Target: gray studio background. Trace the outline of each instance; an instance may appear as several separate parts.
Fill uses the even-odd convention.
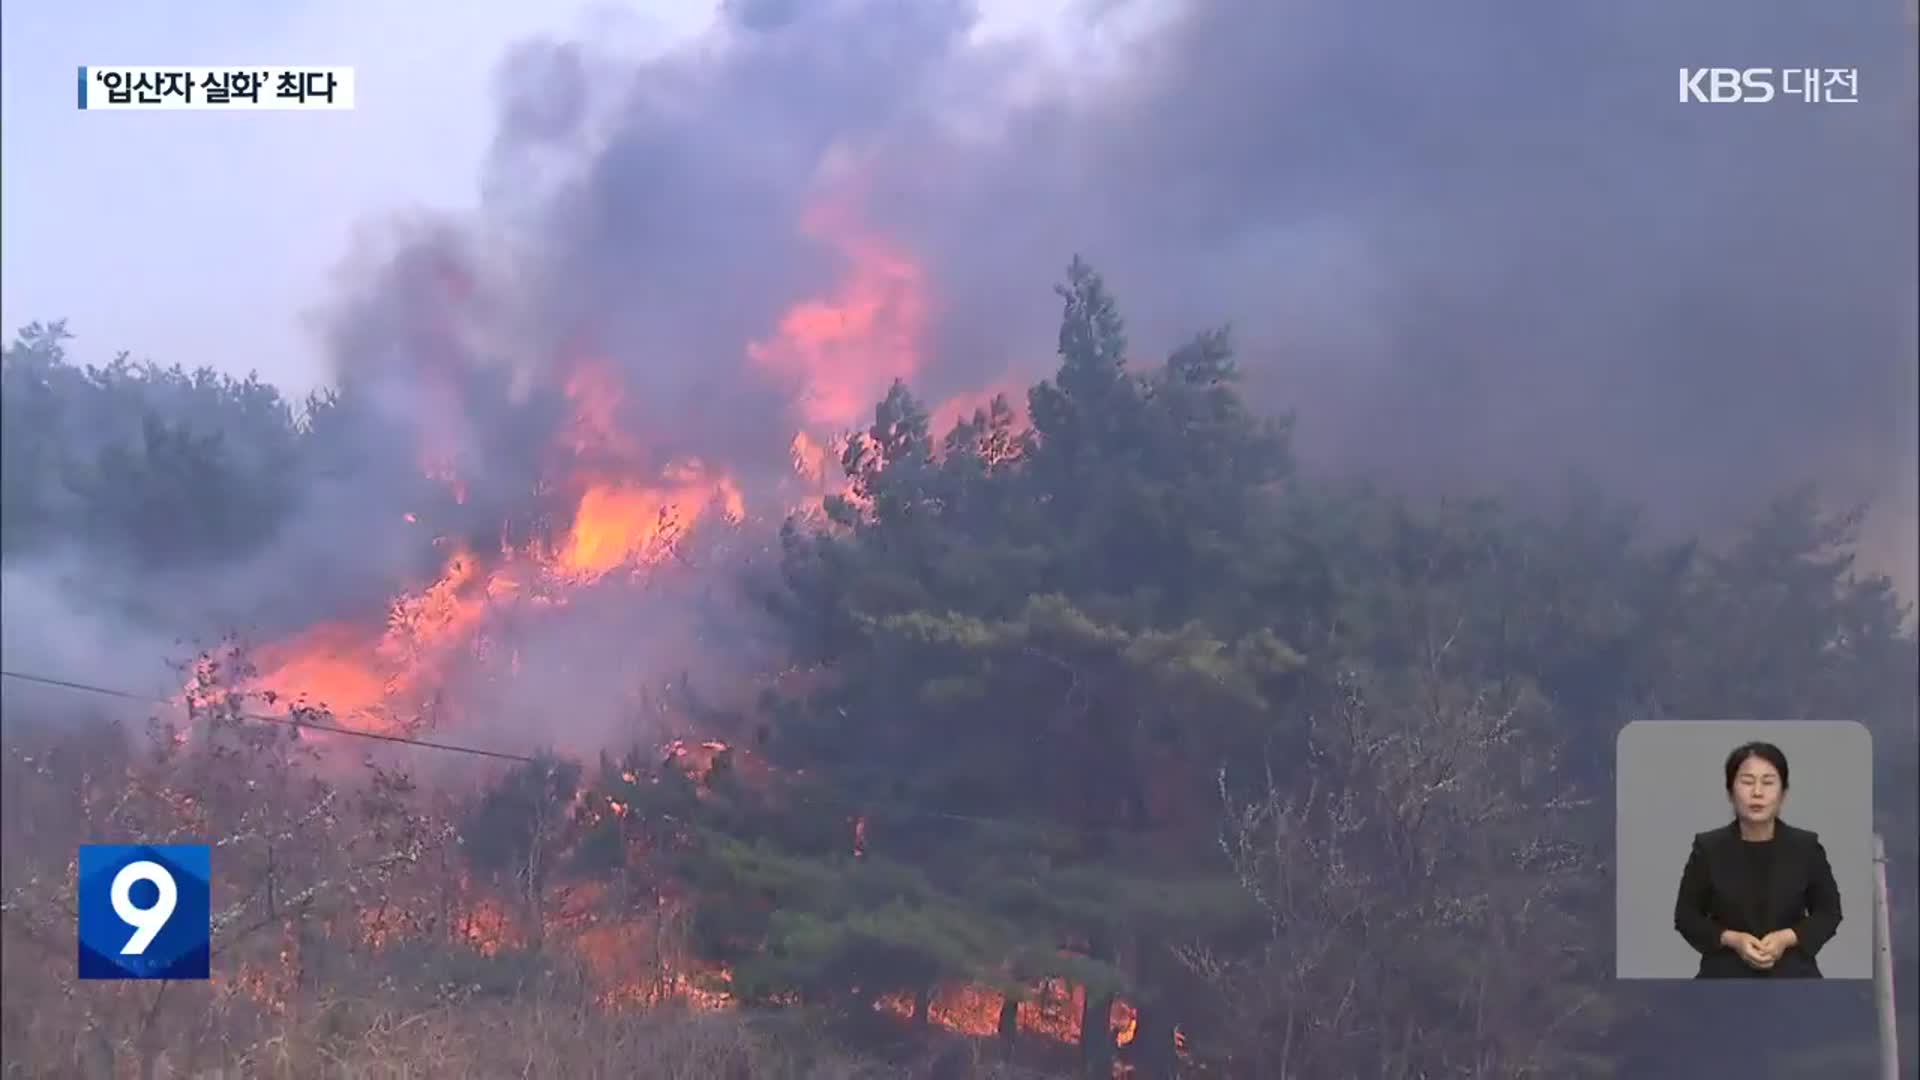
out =
[[[1693,978],[1700,957],[1673,929],[1674,904],[1693,835],[1733,821],[1724,783],[1724,757],[1738,744],[1755,740],[1775,743],[1785,753],[1790,767],[1789,787],[1779,820],[1820,834],[1841,895],[1843,920],[1834,937],[1817,957],[1826,978],[1872,978],[1872,737],[1861,724],[1837,721],[1645,721],[1628,724],[1617,742],[1616,977],[1640,979]]]

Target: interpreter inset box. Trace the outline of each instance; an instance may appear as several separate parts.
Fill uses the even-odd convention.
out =
[[[1860,980],[1873,977],[1872,736],[1862,724],[1842,721],[1643,721],[1626,725],[1617,740],[1616,917],[1616,976],[1625,979],[1817,977]],[[1795,946],[1791,937],[1776,936],[1771,947],[1751,954],[1741,932],[1763,941],[1766,932],[1792,928],[1810,940]],[[1750,755],[1730,783],[1727,759],[1737,748],[1763,743],[1767,751]],[[1837,906],[1838,923],[1823,942],[1830,906]],[[1777,757],[1787,765],[1784,785],[1771,759]],[[1730,946],[1717,939],[1730,928],[1737,938]],[[1823,885],[1822,852],[1832,886]]]

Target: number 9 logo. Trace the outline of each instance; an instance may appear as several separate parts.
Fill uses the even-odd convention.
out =
[[[135,932],[119,951],[121,955],[142,955],[170,920],[178,901],[178,889],[174,878],[165,866],[152,861],[142,860],[127,864],[115,875],[110,888],[110,900],[113,911],[124,923],[135,928]],[[132,886],[141,881],[150,882],[157,887],[158,895],[151,907],[141,908],[132,903]]]

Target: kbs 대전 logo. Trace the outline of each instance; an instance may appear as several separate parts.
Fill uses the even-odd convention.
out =
[[[1730,103],[1753,104],[1792,100],[1810,103],[1853,104],[1858,102],[1858,69],[1783,68],[1680,68],[1679,73],[1679,100],[1683,103]]]
[[[202,980],[209,979],[210,919],[210,848],[206,845],[133,845],[83,845],[78,852],[78,976],[82,979],[159,979]]]

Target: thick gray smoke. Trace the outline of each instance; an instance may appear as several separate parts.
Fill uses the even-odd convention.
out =
[[[897,185],[900,221],[923,223],[944,274],[980,284],[1019,280],[1010,268],[1071,244],[1107,266],[1151,339],[1205,320],[1236,319],[1250,360],[1276,397],[1301,408],[1304,439],[1324,456],[1456,483],[1579,464],[1652,501],[1723,513],[1795,479],[1819,475],[1859,493],[1885,493],[1901,440],[1902,368],[1910,371],[1914,235],[1912,85],[1900,5],[1723,2],[1520,5],[1491,2],[1354,4],[1226,0],[1200,4],[1123,68],[1123,85],[1086,110],[1042,109],[1019,118],[992,152],[915,157],[961,201],[920,199],[912,184]],[[1676,76],[1680,66],[1859,68],[1860,104],[1681,105]]]
[[[624,389],[614,416],[656,462],[693,457],[730,468],[749,489],[784,473],[810,387],[752,358],[795,304],[830,296],[851,269],[850,245],[880,244],[911,257],[929,304],[915,388],[928,399],[1026,383],[1049,370],[1057,303],[1049,289],[1073,253],[1089,256],[1119,293],[1141,361],[1150,362],[1190,333],[1231,322],[1255,393],[1268,408],[1295,410],[1300,451],[1318,466],[1383,475],[1413,493],[1548,488],[1577,469],[1675,527],[1718,532],[1790,486],[1817,480],[1836,502],[1878,501],[1869,555],[1913,588],[1915,163],[1912,33],[1899,0],[1854,5],[1795,0],[1642,0],[1581,4],[1403,0],[1107,0],[1086,3],[1061,42],[983,40],[962,0],[729,0],[713,32],[674,54],[635,61],[587,40],[522,42],[503,53],[498,126],[477,221],[416,221],[361,258],[332,323],[336,373],[375,413],[298,543],[229,582],[278,581],[322,598],[378,598],[422,556],[400,514],[423,508],[422,448],[450,456],[472,497],[436,507],[431,525],[483,545],[529,508],[569,408],[564,381],[586,356],[613,366]],[[1680,67],[1857,69],[1858,103],[1681,104]],[[863,380],[836,372],[875,399],[886,389],[886,365]],[[825,230],[807,224],[824,205],[842,216]]]
[[[1299,413],[1302,451],[1323,463],[1388,474],[1420,490],[1550,485],[1575,468],[1685,527],[1715,529],[1793,484],[1816,479],[1839,501],[1880,500],[1904,526],[1912,512],[1914,161],[1911,35],[1900,5],[1728,0],[1560,4],[1200,0],[1148,10],[1142,0],[1087,5],[1068,51],[976,41],[970,6],[949,0],[729,2],[713,35],[669,57],[624,64],[581,43],[524,43],[501,68],[501,121],[486,188],[492,215],[480,229],[430,235],[398,257],[340,322],[344,370],[410,371],[395,355],[428,328],[444,343],[446,306],[419,302],[421,274],[492,265],[497,292],[475,301],[515,364],[539,363],[580,335],[623,368],[633,390],[630,420],[683,452],[736,461],[783,461],[792,391],[752,370],[743,346],[834,279],[836,251],[796,227],[811,202],[849,193],[863,220],[921,260],[934,306],[920,391],[935,399],[1051,363],[1052,282],[1070,253],[1088,254],[1120,292],[1144,360],[1204,327],[1230,321],[1262,399]],[[1680,66],[1857,68],[1859,103],[1681,104]],[[496,438],[497,474],[512,475],[513,453]]]
[[[28,569],[7,568],[0,574],[0,667],[32,675],[111,682],[112,687],[137,695],[165,695],[184,685],[185,676],[172,665],[192,654],[192,647],[151,628],[155,623],[111,606],[78,600],[96,571],[79,560],[45,559]],[[78,695],[70,689],[7,679],[0,682],[0,715],[77,715],[114,719],[136,727],[156,710],[152,701],[132,701],[97,695]]]

